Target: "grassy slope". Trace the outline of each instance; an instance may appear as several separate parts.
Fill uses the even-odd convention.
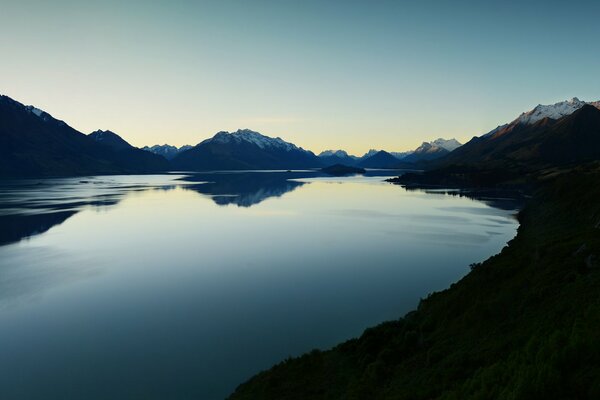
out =
[[[324,352],[314,351],[299,358],[287,360],[241,385],[230,399],[545,399],[600,399],[600,209],[600,168],[594,167],[549,177],[520,215],[521,225],[518,234],[501,253],[474,267],[472,272],[445,291],[434,294],[422,302],[417,310],[396,321],[391,321],[365,331],[363,335]]]

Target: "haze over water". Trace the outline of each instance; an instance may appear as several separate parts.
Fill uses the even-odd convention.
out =
[[[179,181],[175,175],[98,177],[4,182],[0,187],[3,244],[0,248],[0,398],[66,398],[223,399],[242,381],[288,356],[298,355],[315,348],[324,349],[360,334],[367,327],[404,315],[430,292],[446,288],[468,271],[468,266],[498,252],[516,233],[515,209],[494,208],[480,201],[452,195],[411,191],[383,182],[381,176],[338,178],[311,177],[311,173],[255,173],[204,174]]]

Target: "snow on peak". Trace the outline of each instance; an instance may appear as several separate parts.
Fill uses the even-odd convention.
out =
[[[448,139],[439,138],[429,143],[449,151],[452,151],[461,146],[462,144],[455,139],[456,138]]]
[[[434,140],[430,142],[424,142],[413,152],[418,153],[430,153],[439,152],[440,150],[451,151],[461,146],[460,142],[453,138],[449,139],[437,138],[439,139]]]
[[[42,117],[42,116],[45,112],[42,110],[35,107],[31,105],[26,106],[26,108],[28,111],[32,113],[38,117]]]
[[[378,153],[380,150],[375,149],[371,149],[360,158],[362,158],[364,159],[372,156]]]
[[[533,124],[545,118],[550,118],[556,120],[571,114],[575,111],[587,104],[595,105],[599,102],[587,102],[579,100],[576,96],[571,99],[549,105],[538,105],[532,110],[523,113],[512,123]]]
[[[213,141],[219,143],[238,143],[245,142],[254,144],[261,148],[261,149],[272,148],[282,149],[287,151],[300,149],[298,147],[291,143],[285,141],[279,137],[275,138],[269,137],[248,129],[241,129],[234,132],[220,131],[211,138],[206,141]]]
[[[347,157],[349,156],[347,152],[343,150],[325,150],[319,154],[319,157],[331,156],[335,156],[341,158]]]

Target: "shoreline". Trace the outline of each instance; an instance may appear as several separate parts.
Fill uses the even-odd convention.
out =
[[[353,398],[446,399],[499,398],[501,392],[519,398],[524,393],[536,393],[551,397],[557,394],[596,390],[588,371],[597,368],[600,352],[594,358],[565,370],[551,358],[553,352],[569,359],[582,346],[597,346],[590,334],[597,326],[596,320],[581,326],[577,325],[586,313],[600,311],[596,293],[600,287],[598,255],[600,251],[600,207],[595,200],[600,192],[594,185],[600,177],[600,171],[585,172],[574,171],[541,183],[518,216],[520,224],[516,236],[497,254],[478,264],[473,264],[470,272],[448,288],[423,299],[418,308],[399,319],[366,329],[362,336],[347,341],[325,351],[315,351],[283,362],[258,374],[239,386],[229,399],[275,398],[298,399]],[[547,353],[546,347],[555,346],[558,335],[564,343],[579,341],[568,348],[561,347]],[[522,376],[548,370],[548,375],[524,382]],[[532,367],[525,357],[532,352],[542,354]],[[569,384],[556,387],[556,376]]]

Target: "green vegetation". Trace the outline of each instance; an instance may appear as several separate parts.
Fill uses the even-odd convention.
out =
[[[433,294],[421,302],[417,310],[396,321],[387,322],[365,331],[360,338],[350,340],[328,351],[315,351],[294,359],[289,359],[243,383],[230,398],[234,400],[247,399],[437,399],[457,400],[472,399],[600,399],[600,184],[600,167],[596,164],[571,171],[546,173],[530,202],[520,214],[521,226],[516,237],[500,253],[479,264],[474,264],[470,273],[447,290]]]

